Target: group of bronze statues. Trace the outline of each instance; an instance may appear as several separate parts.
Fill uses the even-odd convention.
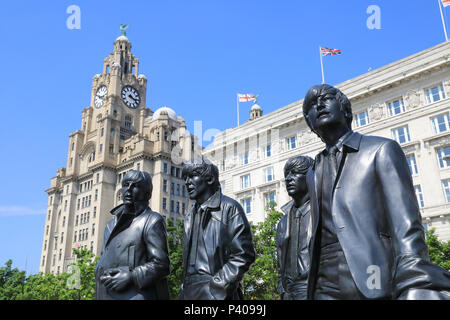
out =
[[[276,248],[279,273],[278,289],[283,300],[398,299],[450,299],[450,273],[430,262],[420,213],[405,155],[398,143],[390,139],[360,134],[351,130],[352,117],[351,102],[338,88],[324,84],[312,87],[307,93],[303,103],[303,113],[309,127],[327,146],[313,159],[306,156],[291,157],[284,166],[286,189],[292,200],[280,208],[285,214],[277,225]],[[180,292],[180,300],[230,300],[243,299],[240,281],[255,260],[255,253],[250,225],[240,204],[221,193],[218,168],[210,162],[201,159],[191,161],[183,166],[182,173],[189,196],[195,203],[185,217],[182,243],[183,253],[183,281]],[[152,193],[151,177],[147,172],[129,171],[122,180],[123,203],[110,212],[115,216],[106,226],[101,257],[95,272],[97,283],[97,299],[169,299],[167,279],[170,269],[165,222],[163,217],[147,206]]]

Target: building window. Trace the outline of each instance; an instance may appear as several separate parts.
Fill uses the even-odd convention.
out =
[[[65,212],[67,209],[67,200],[65,200],[64,209]]]
[[[180,203],[181,202],[177,201],[176,206],[176,213],[179,214],[180,212]]]
[[[264,182],[266,182],[266,183],[271,181],[274,180],[273,168],[272,167],[264,169]]]
[[[62,255],[62,249],[60,249],[59,252],[59,259],[58,259],[60,262]],[[58,266],[58,268],[59,268],[59,267]]]
[[[100,144],[99,149],[100,154],[101,153],[103,149],[103,144]]]
[[[74,149],[74,145],[75,145],[73,141],[72,144],[71,148],[72,152]]]
[[[73,162],[73,157],[71,157],[70,160],[70,166],[72,166]]]
[[[405,108],[403,98],[400,98],[400,99],[389,102],[388,105],[389,115],[392,116],[402,113],[406,111]]]
[[[163,192],[167,192],[167,180],[164,179],[163,182]]]
[[[64,239],[64,232],[62,232],[61,235],[61,243],[63,243]]]
[[[174,202],[172,199],[170,202],[170,212],[174,212]]]
[[[54,266],[56,261],[56,254],[54,254],[53,257],[52,266]]]
[[[291,150],[296,148],[297,144],[297,137],[295,136],[291,136],[293,137],[286,138],[287,150]]]
[[[247,151],[246,153],[242,154],[240,158],[241,162],[241,166],[242,165],[248,164],[249,156]]]
[[[99,173],[97,173],[96,176],[96,182],[98,185],[99,181]]]
[[[109,153],[112,154],[114,153],[114,144],[110,144],[109,147]]]
[[[44,250],[48,249],[47,248],[47,240],[45,240],[44,245]]]
[[[45,262],[45,256],[44,254],[42,261],[42,266],[44,266]]]
[[[438,158],[440,168],[449,168],[450,166],[450,146],[445,147],[441,148],[440,148],[436,150]]]
[[[95,192],[95,201],[99,200],[98,199],[98,189],[96,189]]]
[[[180,196],[180,186],[178,183],[176,186],[176,195],[179,196]]]
[[[425,90],[427,102],[428,104],[432,103],[445,99],[445,95],[442,83],[441,85],[436,86]]]
[[[51,218],[51,210],[48,210],[48,220],[52,219]]]
[[[75,226],[79,225],[78,224],[78,221],[79,217],[77,214],[75,222]]]
[[[90,250],[92,253],[93,251],[93,241],[91,241]]]
[[[270,191],[272,192],[265,193],[264,196],[264,207],[266,208],[269,204],[269,203],[273,202],[277,202],[275,200],[275,191]]]
[[[369,124],[368,110],[365,111],[357,114],[356,113],[354,117],[355,119],[355,125],[357,128]]]
[[[63,220],[62,226],[65,227],[66,219],[66,215],[65,217],[64,215]]]
[[[241,189],[244,189],[250,187],[250,175],[244,175],[246,176],[242,176],[240,177],[241,183]]]
[[[243,209],[246,214],[250,214],[251,212],[251,198],[246,198],[241,201]]]
[[[445,113],[447,114],[444,114],[431,118],[432,126],[434,134],[438,134],[444,132],[449,131],[450,127],[450,123],[449,119],[450,117],[450,113]]]
[[[271,157],[271,144],[270,144],[266,146],[265,149],[265,156],[266,158]]]
[[[77,231],[75,231],[74,234],[74,238],[73,242],[76,242],[77,238]]]
[[[164,163],[163,166],[163,171],[166,175],[168,171],[168,168],[167,163]]]
[[[185,215],[185,210],[186,208],[185,203],[182,203],[182,215]]]
[[[447,180],[443,180],[442,183],[444,188],[444,192],[446,197],[446,202],[449,203],[450,203],[450,179],[445,179]]]
[[[126,115],[125,118],[125,128],[131,129],[132,121],[132,117],[130,115]]]
[[[174,190],[175,186],[174,188],[174,183],[171,183],[170,190],[170,194],[173,195],[174,195]]]
[[[165,211],[166,210],[167,202],[166,198],[163,197],[162,202],[162,207]]]
[[[105,136],[104,135],[104,128],[101,128],[101,137]]]
[[[96,218],[96,207],[94,207],[93,212],[93,218]]]
[[[187,196],[186,195],[185,192],[186,194],[186,190],[185,186],[182,186],[182,196],[183,198]]]
[[[138,163],[137,166],[137,171],[140,171],[140,163]]]
[[[56,250],[57,249],[58,237],[59,236],[55,236],[54,239],[54,250]]]
[[[418,172],[416,160],[415,155],[408,155],[410,156],[406,156],[406,157],[410,171],[411,175],[415,175],[419,173]]]
[[[46,231],[46,235],[48,235],[49,231],[49,227],[47,224]]]
[[[394,129],[392,130],[392,134],[394,139],[395,140],[400,144],[402,144],[410,141],[409,129],[407,125],[396,129]]]

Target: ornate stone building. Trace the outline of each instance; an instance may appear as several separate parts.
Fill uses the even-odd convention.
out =
[[[382,136],[397,140],[403,148],[409,164],[425,228],[435,228],[439,237],[444,240],[450,240],[450,73],[450,42],[446,42],[337,85],[351,100],[354,114],[353,129],[365,134]],[[300,100],[263,116],[258,107],[252,108],[249,121],[236,128],[228,129],[216,135],[213,144],[204,150],[203,154],[218,165],[223,192],[239,201],[247,213],[250,221],[255,222],[263,221],[266,214],[264,208],[269,201],[276,201],[278,208],[289,200],[284,183],[283,167],[288,158],[298,155],[308,155],[313,157],[324,148],[324,144],[310,131],[303,117],[301,107],[304,100]],[[301,98],[307,92],[299,92]]]
[[[119,36],[114,43],[114,50],[104,61],[102,74],[94,75],[90,105],[82,111],[81,129],[74,132],[69,136],[66,168],[57,169],[57,176],[51,179],[50,188],[46,190],[48,197],[48,204],[41,256],[40,271],[56,273],[66,271],[67,265],[73,261],[72,248],[87,248],[99,256],[103,242],[103,233],[106,222],[113,218],[109,211],[121,202],[121,181],[126,172],[132,169],[147,171],[152,175],[153,193],[150,205],[152,209],[167,217],[176,218],[182,216],[190,204],[181,175],[182,159],[189,159],[196,145],[194,137],[186,131],[185,120],[168,107],[163,107],[153,112],[146,106],[147,79],[143,74],[138,75],[139,61],[131,52],[131,44],[125,36]]]

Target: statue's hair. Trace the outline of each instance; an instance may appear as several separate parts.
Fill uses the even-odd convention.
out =
[[[149,173],[148,173],[144,171],[131,170],[126,173],[124,177],[123,176],[122,185],[123,185],[125,181],[130,180],[132,180],[140,184],[140,185],[143,189],[148,200],[151,198],[153,186],[152,183],[152,179]]]
[[[306,174],[310,167],[312,167],[314,163],[314,161],[311,157],[307,156],[297,156],[289,158],[284,167],[284,173],[286,177],[290,171],[294,170],[302,174]]]
[[[311,87],[308,91],[304,99],[303,104],[303,114],[309,127],[312,129],[308,118],[307,114],[311,106],[311,104],[315,102],[319,96],[326,93],[333,94],[340,103],[341,107],[341,111],[343,111],[347,119],[347,123],[350,129],[353,117],[351,106],[351,102],[344,93],[343,93],[337,88],[327,84],[322,84],[320,85],[316,85]]]
[[[207,179],[211,178],[215,180],[212,186],[215,192],[220,187],[219,178],[219,172],[217,166],[216,166],[208,160],[201,157],[202,158],[197,158],[185,163],[182,169],[182,176],[184,180],[188,176],[195,175],[199,175]]]

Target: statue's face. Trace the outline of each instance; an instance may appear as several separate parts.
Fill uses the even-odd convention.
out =
[[[135,203],[139,201],[147,201],[144,188],[142,186],[141,182],[133,179],[124,179],[122,182],[122,191],[123,203],[126,204],[131,204]]]
[[[209,187],[207,183],[206,178],[196,173],[194,173],[184,176],[187,191],[191,200],[198,200],[198,199],[202,198],[203,194],[207,191]]]
[[[344,113],[341,109],[341,105],[333,93],[322,92],[315,101],[310,102],[309,108],[306,112],[312,130],[321,132],[320,130],[328,127],[335,126],[347,125],[347,121]]]
[[[285,177],[286,189],[289,196],[294,198],[299,196],[303,196],[306,192],[307,194],[306,174],[301,173],[299,172],[294,168],[285,173]]]

